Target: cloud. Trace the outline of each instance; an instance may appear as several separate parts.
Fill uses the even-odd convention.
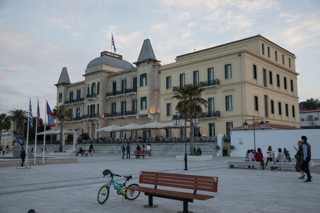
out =
[[[55,26],[60,28],[69,29],[72,27],[69,25],[63,20],[59,18],[49,18],[48,20],[47,18],[47,23],[51,26]]]
[[[17,68],[13,66],[9,66],[7,69],[8,71],[13,72],[18,72],[19,71],[18,68]]]
[[[4,74],[0,74],[0,81],[3,81],[4,80],[8,77],[7,74],[3,73]],[[3,91],[2,90],[2,92],[3,92]]]

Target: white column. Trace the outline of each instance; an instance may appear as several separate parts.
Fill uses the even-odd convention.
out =
[[[224,141],[223,140],[224,134],[218,134],[217,137],[217,144],[220,148],[218,151],[217,157],[218,156],[223,156],[223,149]]]
[[[77,139],[77,133],[75,130],[73,138],[73,152],[75,149],[75,147]]]
[[[91,134],[92,124],[90,125],[89,123],[88,126],[89,137],[91,140]]]
[[[95,131],[94,129],[95,133],[95,139],[97,139],[97,130],[96,132],[98,124],[96,122],[95,124]]]

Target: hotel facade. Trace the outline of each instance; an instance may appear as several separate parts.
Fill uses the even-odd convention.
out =
[[[177,56],[174,63],[162,65],[155,55],[149,39],[144,40],[139,56],[137,61],[132,64],[122,59],[121,55],[105,51],[100,53],[100,56],[90,61],[85,70],[83,81],[71,83],[68,75],[67,68],[63,68],[57,84],[57,105],[64,105],[72,111],[73,116],[71,120],[66,121],[66,129],[77,131],[81,134],[88,133],[90,138],[105,137],[127,138],[160,136],[165,137],[178,137],[182,135],[189,135],[189,129],[186,134],[182,129],[172,129],[152,131],[143,130],[132,132],[125,131],[116,133],[96,132],[97,129],[115,124],[121,126],[132,123],[145,124],[154,121],[165,123],[172,122],[172,117],[176,112],[175,107],[178,101],[172,98],[176,93],[176,88],[191,84],[196,84],[205,89],[202,94],[202,98],[208,100],[209,106],[203,109],[195,135],[200,131],[202,136],[213,137],[219,134],[230,135],[230,128],[242,126],[245,121],[252,122],[252,118],[272,124],[300,127],[298,100],[297,79],[298,74],[295,69],[295,55],[260,35],[205,49]]]

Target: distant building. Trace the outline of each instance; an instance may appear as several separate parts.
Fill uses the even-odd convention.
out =
[[[317,109],[313,110],[300,110],[300,123],[301,127],[308,127],[312,128],[312,127],[316,128],[320,126],[320,109]]]
[[[98,57],[89,62],[85,70],[83,81],[71,83],[68,75],[67,68],[63,68],[57,84],[57,105],[66,105],[72,112],[74,118],[66,122],[66,128],[83,133],[88,133],[91,138],[104,137],[111,137],[110,133],[95,133],[97,129],[115,124],[121,126],[132,123],[145,124],[155,120],[163,123],[172,122],[172,116],[176,113],[175,108],[178,101],[171,97],[176,94],[177,87],[182,87],[188,84],[196,84],[205,89],[202,95],[210,104],[200,116],[201,129],[196,127],[195,135],[200,131],[202,136],[214,137],[218,134],[230,135],[230,129],[242,125],[246,120],[250,120],[253,116],[268,123],[299,127],[299,109],[297,83],[297,73],[295,69],[295,55],[260,35],[252,37],[205,49],[177,56],[174,63],[162,65],[155,55],[149,39],[144,40],[137,62],[132,63],[124,60],[121,55],[105,51]],[[116,138],[147,137],[158,135],[165,137],[178,136],[187,134],[182,131],[168,129],[155,132],[149,130],[117,133]]]

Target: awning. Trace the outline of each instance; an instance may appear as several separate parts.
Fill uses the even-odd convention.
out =
[[[101,128],[96,130],[98,132],[102,131],[109,132],[113,132],[118,130],[114,130],[120,127],[114,124],[113,125]]]
[[[48,130],[48,131],[37,133],[37,135],[45,135],[43,134],[50,135],[58,135],[60,134],[60,130]],[[65,130],[63,130],[64,134],[74,134],[75,131]]]

